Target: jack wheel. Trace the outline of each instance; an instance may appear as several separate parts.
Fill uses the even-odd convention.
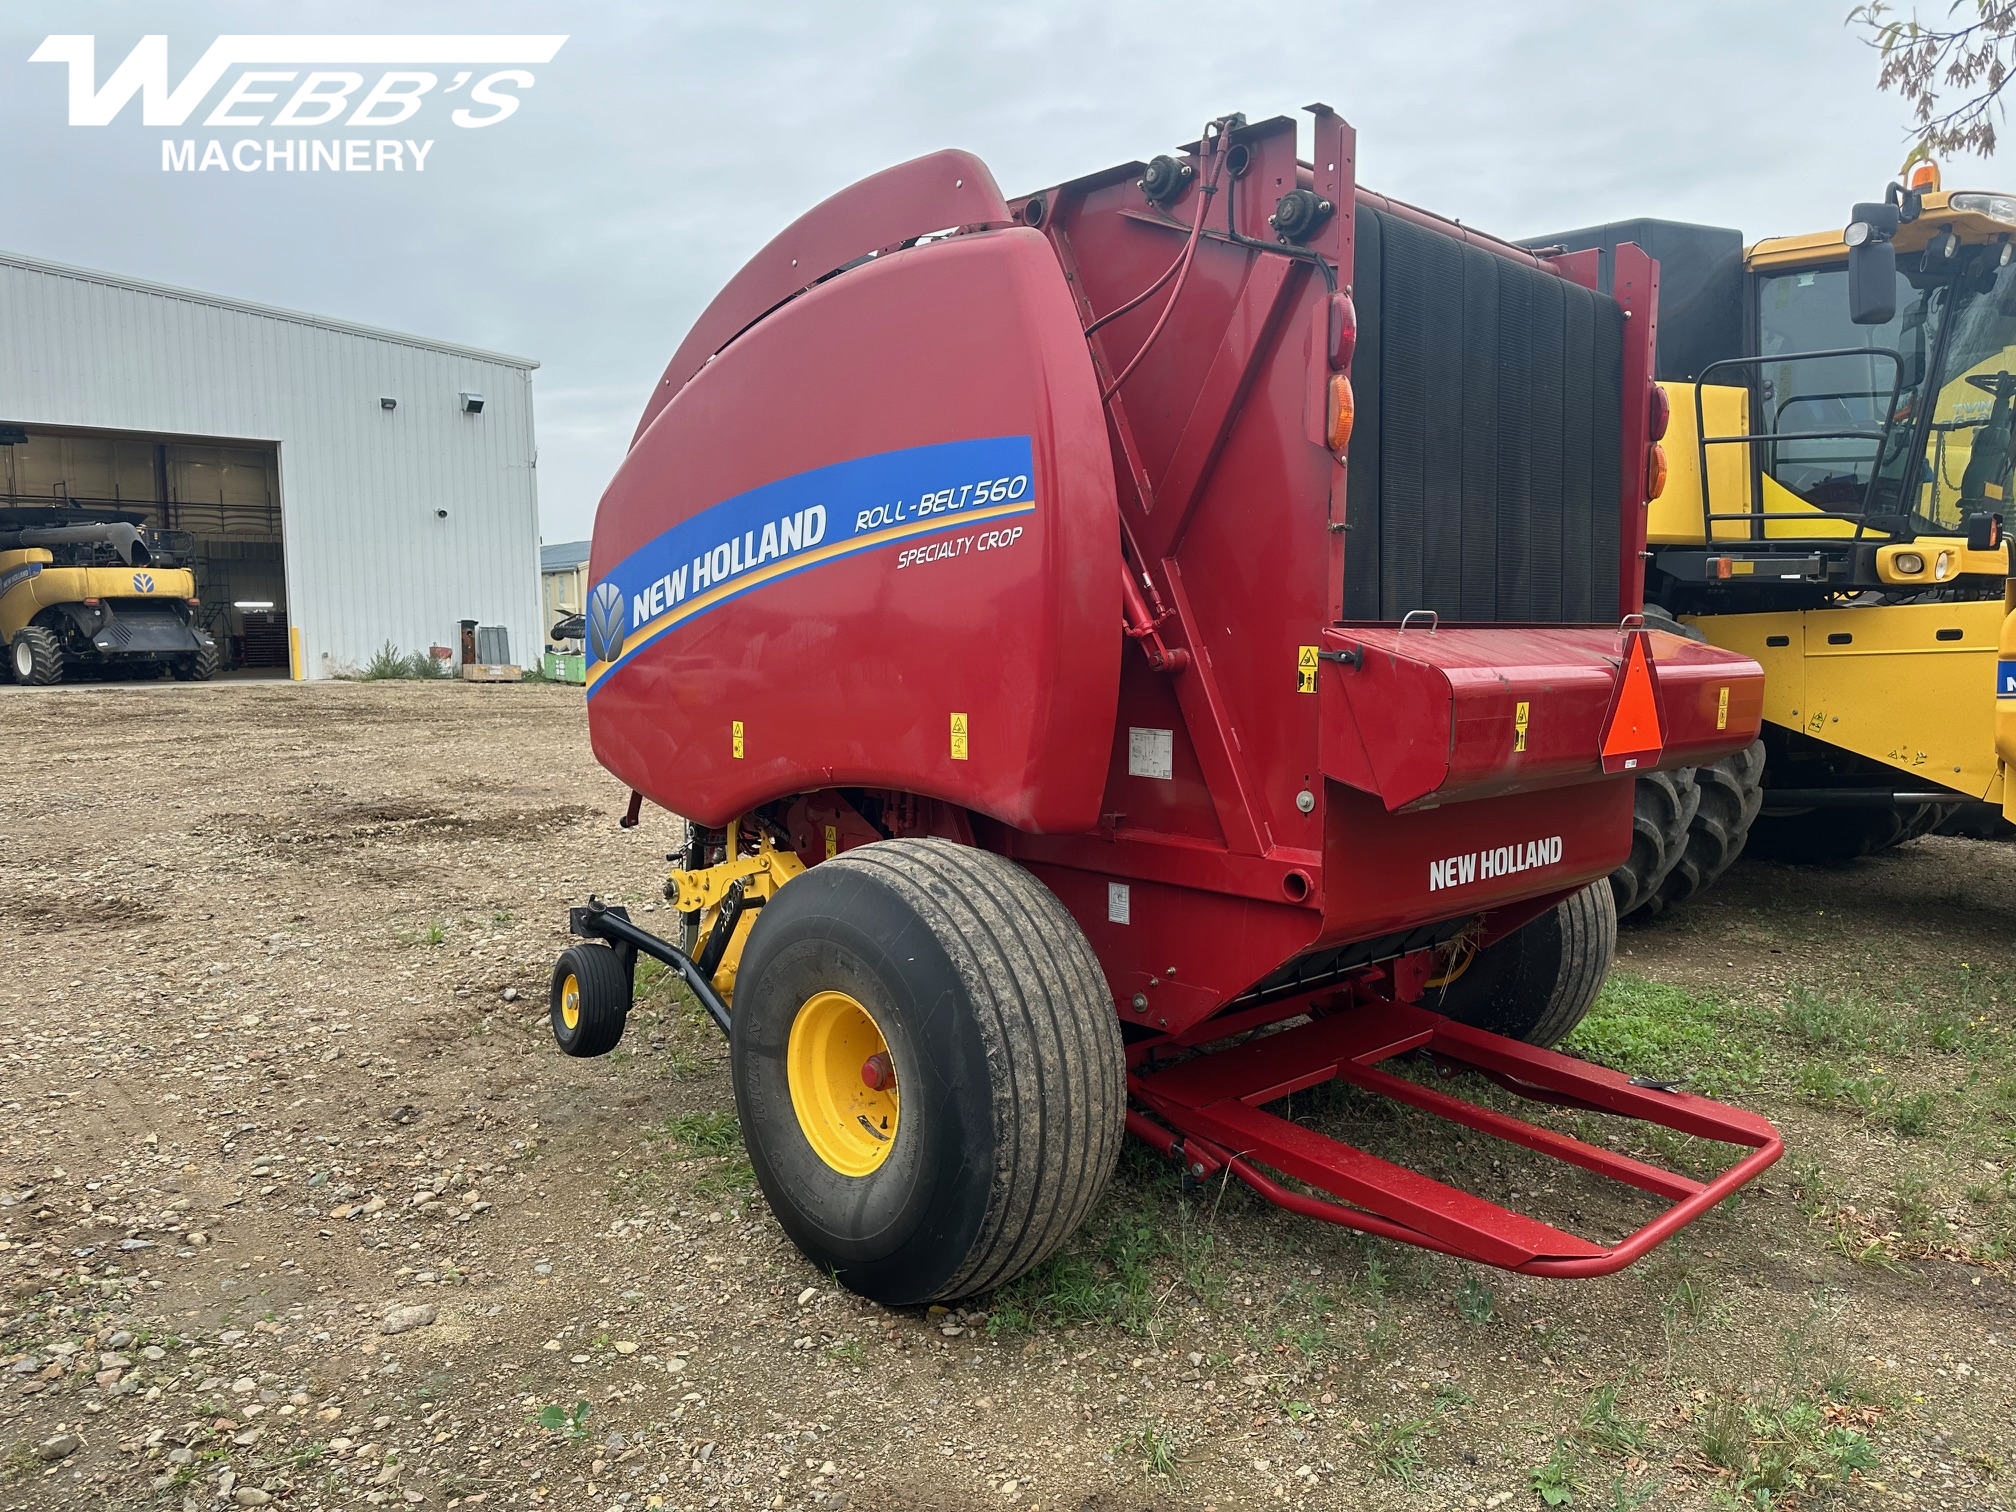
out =
[[[557,1045],[565,1054],[575,1057],[596,1057],[614,1050],[622,1037],[632,997],[632,981],[615,949],[598,943],[572,945],[561,954],[554,966],[549,997],[550,1022]]]
[[[738,971],[730,1047],[737,1108],[756,1178],[780,1223],[805,1255],[857,1293],[894,1307],[959,1298],[1000,1286],[1046,1258],[1085,1220],[1117,1162],[1125,1118],[1124,1056],[1117,1018],[1097,959],[1073,918],[1032,874],[991,853],[941,840],[902,839],[861,846],[794,879],[758,913]]]

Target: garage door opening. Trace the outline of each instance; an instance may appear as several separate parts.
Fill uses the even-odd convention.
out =
[[[158,534],[172,564],[191,569],[196,590],[195,620],[217,641],[224,675],[288,677],[291,666],[277,444],[12,424],[0,420],[0,510],[35,511],[38,521],[124,519]]]

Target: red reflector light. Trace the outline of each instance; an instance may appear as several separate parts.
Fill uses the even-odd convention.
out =
[[[85,605],[95,607],[101,605],[101,599],[94,597],[87,597],[80,601]]]
[[[1655,442],[1648,449],[1646,468],[1646,499],[1648,503],[1661,497],[1668,478],[1668,466],[1662,444]]]
[[[1648,439],[1655,443],[1661,441],[1669,428],[1671,412],[1670,397],[1663,386],[1655,383],[1650,391]]]
[[[1327,334],[1327,361],[1332,372],[1341,372],[1349,368],[1354,354],[1358,328],[1354,302],[1348,294],[1332,293],[1329,299]]]
[[[1347,450],[1355,416],[1355,398],[1349,377],[1342,372],[1332,375],[1329,386],[1328,417],[1326,435],[1330,449],[1341,456]]]

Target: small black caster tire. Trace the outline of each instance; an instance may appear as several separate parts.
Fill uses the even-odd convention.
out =
[[[549,998],[550,1026],[560,1050],[572,1057],[596,1057],[614,1050],[623,1034],[632,998],[632,979],[614,948],[589,942],[568,947],[557,959],[552,974]]]

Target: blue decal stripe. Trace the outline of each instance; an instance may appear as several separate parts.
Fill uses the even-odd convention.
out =
[[[620,655],[613,661],[597,663],[588,675],[587,687],[591,695],[602,679],[622,667],[646,645],[664,633],[738,597],[749,590],[789,578],[802,571],[902,541],[1032,513],[1036,505],[1031,501],[966,512],[962,515],[925,520],[834,543],[801,555],[777,559],[769,566],[734,578],[719,588],[711,589],[662,615],[626,637]]]

